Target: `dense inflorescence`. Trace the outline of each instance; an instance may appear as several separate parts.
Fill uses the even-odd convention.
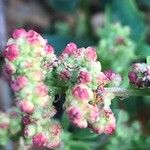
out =
[[[103,72],[101,70],[101,64],[97,59],[96,49],[92,47],[82,48],[78,48],[76,44],[72,43],[68,43],[61,55],[57,58],[51,45],[37,33],[31,30],[27,32],[23,29],[18,29],[14,31],[13,36],[8,42],[5,50],[4,51],[4,55],[6,63],[5,68],[6,73],[10,76],[10,85],[15,94],[15,99],[17,105],[23,113],[22,122],[24,126],[24,137],[31,139],[33,144],[38,147],[46,147],[52,149],[60,145],[61,127],[59,123],[51,118],[55,115],[56,111],[53,105],[53,103],[57,94],[66,94],[66,100],[64,104],[64,108],[71,122],[78,127],[83,128],[89,128],[94,132],[98,134],[104,133],[106,134],[110,134],[115,130],[116,126],[115,117],[110,107],[111,101],[115,96],[114,94],[106,91],[104,87],[115,86],[119,86],[122,80],[121,76],[110,70]]]
[[[132,65],[132,68],[128,75],[130,83],[135,86],[141,88],[145,88],[150,87],[150,65],[143,63],[136,63]]]
[[[27,32],[23,29],[18,29],[14,31],[13,36],[8,42],[6,48],[3,53],[6,61],[5,70],[8,75],[10,75],[10,84],[12,89],[15,93],[15,99],[17,105],[24,114],[23,120],[24,124],[24,136],[32,139],[34,145],[40,147],[47,147],[52,148],[60,144],[59,140],[60,132],[56,134],[51,134],[52,130],[53,130],[53,126],[58,126],[58,130],[60,130],[59,124],[49,119],[55,114],[56,110],[52,104],[54,99],[54,95],[49,95],[49,87],[45,83],[45,76],[47,72],[47,65],[51,66],[51,70],[49,66],[49,72],[53,69],[52,64],[55,61],[56,57],[54,54],[54,50],[52,46],[48,44],[46,40],[42,38],[40,34],[32,30]]]
[[[112,94],[107,92],[104,87],[109,85],[110,86],[112,85],[119,86],[122,79],[119,75],[111,71],[111,70],[104,72],[101,71],[101,65],[97,58],[96,49],[92,47],[83,48],[79,48],[73,43],[69,43],[66,47],[62,53],[59,58],[60,64],[57,68],[57,73],[59,80],[59,85],[65,85],[66,91],[66,100],[64,104],[64,107],[69,119],[72,123],[78,127],[83,128],[89,127],[94,132],[99,134],[103,133],[110,134],[115,130],[115,118],[113,113],[110,108],[111,101],[115,96]]]

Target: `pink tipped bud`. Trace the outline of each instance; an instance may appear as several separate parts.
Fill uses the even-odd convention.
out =
[[[137,81],[137,74],[134,72],[129,72],[128,76],[130,81],[130,83],[131,83],[135,84]]]
[[[12,45],[8,45],[4,51],[3,53],[4,57],[8,59],[9,61],[13,61],[18,57],[20,53],[19,54],[19,50],[15,44],[10,44]]]
[[[38,83],[38,85],[37,85],[35,90],[37,94],[37,95],[42,96],[42,97],[47,96],[48,92],[48,88],[45,84],[41,82],[42,83]]]
[[[34,105],[32,104],[33,103],[27,100],[23,100],[19,102],[19,107],[21,111],[29,114],[33,114],[32,113],[34,110]]]
[[[33,139],[32,142],[33,140],[33,145],[37,147],[42,147],[46,146],[48,139],[45,134],[41,133],[36,133],[38,134],[34,135]]]
[[[49,149],[55,149],[59,147],[60,145],[60,141],[58,140],[56,141],[52,141],[48,143],[46,147]]]
[[[80,100],[84,100],[88,101],[92,96],[92,92],[87,86],[80,84],[78,85],[77,85],[73,88],[72,93],[72,94],[76,99]]]
[[[88,106],[89,112],[87,116],[88,120],[89,123],[93,123],[98,119],[99,115],[100,111],[99,113],[99,108],[97,106],[89,105]]]
[[[53,54],[54,53],[54,49],[51,45],[47,44],[45,47],[45,50],[46,54]]]
[[[107,84],[108,83],[108,79],[106,75],[102,72],[101,71],[97,77],[97,81],[98,85],[102,85],[103,86]]]
[[[24,76],[19,76],[15,79],[17,80],[12,81],[11,86],[11,87],[15,93],[16,92],[18,91],[27,85],[28,81],[28,79]]]
[[[79,120],[82,116],[81,110],[79,108],[75,107],[71,107],[67,109],[67,113],[70,120]]]
[[[42,38],[40,34],[32,30],[31,30],[27,32],[27,39],[31,44],[44,45],[44,47],[47,41]]]
[[[52,130],[52,134],[55,135],[55,136],[60,134],[61,132],[61,126],[59,124],[55,124],[51,127]]]
[[[4,67],[6,73],[10,75],[16,72],[16,70],[14,66],[15,65],[13,65],[9,63],[5,65],[5,69]]]
[[[114,121],[113,123],[111,123],[106,126],[105,125],[104,133],[107,134],[111,134],[115,131],[116,127],[116,125]]]
[[[71,76],[71,75],[70,71],[66,70],[62,71],[61,71],[59,75],[60,77],[61,78],[65,80],[69,80]]]
[[[90,61],[96,61],[97,58],[96,49],[92,47],[87,47],[86,50],[85,54],[85,58]]]
[[[23,116],[22,121],[24,125],[29,125],[31,122],[30,117],[28,116]]]
[[[13,33],[13,38],[16,39],[23,37],[25,37],[27,33],[24,29],[20,28],[22,29],[15,29]]]
[[[92,78],[91,74],[87,71],[80,71],[78,79],[80,83],[89,83],[92,79]]]
[[[67,44],[67,45],[64,50],[64,54],[65,53],[69,55],[71,55],[75,53],[77,49],[77,45],[74,43],[71,43]]]

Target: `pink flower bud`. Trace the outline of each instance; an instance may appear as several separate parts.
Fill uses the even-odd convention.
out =
[[[22,121],[24,125],[29,125],[31,122],[30,117],[28,116],[23,116]]]
[[[4,57],[5,57],[10,61],[14,61],[19,55],[20,54],[19,51],[18,47],[14,44],[10,44],[12,45],[8,45],[4,51],[3,53]]]
[[[114,121],[113,123],[111,123],[105,126],[104,133],[107,134],[111,134],[115,131],[116,127],[116,125]]]
[[[89,83],[92,79],[92,78],[91,74],[87,71],[80,71],[78,79],[79,81],[79,83],[84,83],[82,84],[86,83]]]
[[[48,93],[48,88],[45,84],[41,82],[42,83],[38,83],[38,85],[37,85],[35,90],[38,95],[43,97],[47,95]]]
[[[16,71],[15,67],[11,64],[9,63],[5,65],[5,69],[4,67],[6,73],[10,75],[14,74]]]
[[[65,53],[69,55],[73,55],[76,51],[77,49],[77,45],[74,43],[71,43],[67,44],[67,45],[64,50],[64,54]]]
[[[52,134],[56,136],[57,135],[61,133],[61,126],[59,124],[55,124],[51,127],[52,133]]]
[[[85,54],[85,58],[90,61],[96,61],[97,58],[96,49],[92,47],[87,47],[86,50]]]
[[[55,149],[60,146],[60,141],[58,140],[54,141],[56,140],[49,142],[46,147],[49,149]]]
[[[19,102],[19,107],[21,111],[29,114],[33,114],[32,113],[34,110],[34,106],[30,101],[26,100],[23,100]]]
[[[32,138],[33,144],[34,146],[38,147],[42,147],[46,146],[48,139],[45,134],[41,133],[36,133],[38,134],[34,135],[33,140]]]
[[[71,75],[70,71],[66,70],[62,71],[61,71],[59,75],[60,77],[61,78],[65,80],[69,80],[71,76]]]
[[[36,44],[45,46],[45,45],[47,41],[42,38],[40,34],[32,30],[31,30],[27,32],[27,40],[32,44]]]
[[[22,29],[15,29],[13,33],[13,38],[16,39],[23,37],[25,37],[27,33],[24,29],[20,28]]]
[[[136,73],[134,72],[129,72],[128,76],[130,81],[130,83],[136,84],[137,80],[137,78],[138,78]]]
[[[67,109],[67,113],[70,120],[78,120],[82,117],[82,113],[80,109],[76,107],[70,107]]]
[[[89,104],[87,109],[89,109],[89,111],[87,115],[88,121],[89,123],[93,123],[98,119],[99,115],[100,111],[99,113],[99,108],[95,105],[96,106],[90,105]]]
[[[90,99],[92,95],[92,92],[87,86],[80,84],[78,85],[77,85],[73,88],[72,93],[72,94],[76,99],[80,100],[84,100],[88,101]]]
[[[14,92],[16,92],[20,90],[27,85],[28,81],[28,79],[24,76],[19,76],[15,79],[17,80],[12,81],[11,85],[11,89],[12,88]]]
[[[98,85],[102,85],[102,86],[106,85],[109,80],[108,79],[106,75],[102,72],[101,71],[97,77],[97,81]]]
[[[54,49],[51,45],[47,44],[45,47],[45,50],[46,54],[53,54],[54,53]]]

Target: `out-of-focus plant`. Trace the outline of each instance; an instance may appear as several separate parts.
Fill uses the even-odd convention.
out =
[[[130,39],[130,29],[128,26],[124,26],[124,27],[119,23],[112,24],[108,23],[106,23],[106,25],[102,28],[99,29],[98,34],[100,37],[101,38],[99,44],[97,48],[98,57],[101,62],[104,69],[110,69],[110,68],[120,73],[125,73],[127,69],[128,69],[131,62],[131,60],[133,60],[135,56],[135,46],[134,42]]]
[[[133,121],[131,124],[129,121],[129,116],[127,112],[123,110],[118,110],[117,128],[115,134],[111,137],[109,137],[108,142],[105,144],[104,149],[109,150],[115,150],[119,148],[121,150],[127,150],[132,149],[136,150],[143,149],[148,149],[150,148],[149,146],[150,142],[149,141],[150,137],[144,136],[142,135],[141,126],[139,122],[137,121]]]
[[[18,141],[19,137],[20,135],[21,137],[22,122],[22,118],[21,113],[17,108],[13,108],[9,110],[8,111],[7,113],[1,112],[0,113],[0,145],[4,145],[3,146],[7,144],[10,139],[14,141]]]

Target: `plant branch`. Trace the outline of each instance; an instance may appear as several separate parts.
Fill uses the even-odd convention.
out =
[[[106,91],[111,93],[115,94],[115,96],[121,97],[136,96],[150,96],[150,89],[148,88],[142,88],[144,89],[136,88],[129,88],[125,89],[127,88],[117,87],[113,87],[109,88],[105,88]]]

